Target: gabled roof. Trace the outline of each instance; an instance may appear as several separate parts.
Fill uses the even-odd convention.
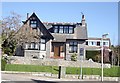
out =
[[[40,28],[44,27],[44,29],[46,32],[46,34],[49,34],[49,38],[52,39],[54,39],[50,32],[48,31],[44,25],[37,16],[34,12],[33,13],[27,20],[22,23],[26,24],[28,21],[28,19],[29,21],[31,17],[35,17],[41,24],[43,26],[38,28]],[[42,30],[41,28],[40,30]]]

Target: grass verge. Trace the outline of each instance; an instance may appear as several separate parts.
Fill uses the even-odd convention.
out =
[[[5,71],[13,71],[28,72],[47,72],[55,74],[58,74],[59,71],[59,67],[57,66],[48,66],[34,65],[30,65],[16,64],[7,64],[5,67]],[[116,77],[120,77],[120,67],[113,67],[109,68],[104,68],[104,76]],[[83,75],[101,75],[101,68],[83,68]],[[66,67],[66,74],[75,74],[79,75],[80,73],[80,68],[78,67]]]

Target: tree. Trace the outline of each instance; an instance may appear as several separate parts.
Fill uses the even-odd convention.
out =
[[[2,43],[1,41],[2,45],[1,44],[3,53],[10,55],[13,55],[15,50],[16,44],[17,44],[16,41],[15,37],[14,37],[16,33],[20,28],[21,24],[21,19],[20,21],[21,16],[18,14],[14,12],[11,12],[11,15],[5,18],[4,17],[0,26],[2,27],[2,31],[1,35],[2,39]]]
[[[40,30],[38,29],[32,29],[29,25],[28,23],[23,23],[25,24],[21,26],[21,19],[20,21],[21,16],[19,14],[12,12],[11,11],[11,15],[3,19],[2,22],[1,27],[2,25],[2,35],[1,33],[2,37],[2,48],[3,52],[9,55],[13,55],[15,53],[15,49],[20,46],[21,46],[25,45],[23,44],[27,42],[28,43],[30,43],[34,41],[34,42],[38,42],[39,44],[40,34]]]
[[[117,65],[119,66],[120,64],[120,45],[116,45],[118,46],[114,46],[110,47],[112,48],[112,64]]]
[[[116,63],[119,67],[120,65],[120,45],[116,45],[118,46],[115,46],[114,51],[116,55]]]

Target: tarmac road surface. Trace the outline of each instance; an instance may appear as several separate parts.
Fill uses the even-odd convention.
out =
[[[35,76],[24,74],[8,74],[2,73],[1,75],[2,83],[117,83],[119,82],[107,81],[109,82],[105,81],[107,82],[102,82],[98,81],[98,82],[94,80],[87,80],[73,79],[61,79],[55,78],[41,77]]]

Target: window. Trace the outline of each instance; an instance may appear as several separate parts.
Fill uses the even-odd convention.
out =
[[[86,41],[86,45],[88,45],[88,41]]]
[[[35,49],[38,49],[38,44],[35,44]]]
[[[103,42],[103,46],[104,45],[107,43]]]
[[[75,42],[70,42],[69,45],[69,52],[72,53],[77,53],[77,44],[79,43]]]
[[[108,42],[106,42],[106,45],[108,45]]]
[[[36,28],[37,26],[37,21],[36,20],[32,20],[30,21],[30,25],[32,28]]]
[[[108,45],[108,42],[103,42],[103,45]]]
[[[59,33],[63,33],[63,26],[60,26],[59,29]]]
[[[40,46],[40,50],[45,51],[46,49],[46,43],[45,39],[41,39]]]
[[[68,26],[64,26],[64,33],[69,33],[69,27]]]
[[[31,44],[31,49],[35,49],[35,43],[33,41]]]
[[[25,43],[25,49],[28,49],[29,48],[29,44],[27,43]]]
[[[69,26],[69,33],[73,33],[73,27],[71,26]]]
[[[100,42],[97,42],[97,46],[100,46]]]
[[[60,46],[60,52],[64,52],[64,48],[66,48],[64,46]]]
[[[74,33],[74,27],[72,26],[60,25],[61,26],[57,25],[55,26],[54,27],[54,33],[62,33],[69,34]]]
[[[95,43],[91,42],[92,45],[95,45],[93,44]]]
[[[91,44],[92,45],[94,45],[95,47],[96,44],[97,43],[92,41]]]
[[[54,33],[58,33],[58,29],[59,31],[58,27],[59,26],[54,26]]]

